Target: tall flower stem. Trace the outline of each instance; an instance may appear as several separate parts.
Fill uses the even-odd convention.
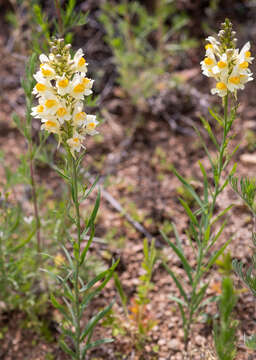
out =
[[[196,272],[193,280],[190,301],[188,305],[188,316],[184,332],[185,349],[187,352],[191,327],[195,310],[195,303],[197,300],[196,294],[201,280],[204,273],[202,269],[202,263],[207,251],[203,242],[204,231],[200,233],[201,236],[197,260]],[[215,209],[217,198],[220,193],[221,186],[220,185],[221,176],[224,168],[224,154],[226,146],[228,133],[229,132],[228,123],[228,93],[224,98],[224,115],[223,134],[221,143],[219,149],[219,154],[217,168],[217,174],[215,182],[214,190],[212,196],[212,201],[208,213],[208,218],[205,223],[204,230],[205,231],[210,223]]]
[[[75,335],[76,340],[75,347],[76,355],[76,359],[79,360],[81,359],[80,344],[81,331],[80,320],[79,292],[79,281],[80,263],[81,237],[80,212],[78,194],[78,181],[77,164],[75,158],[71,154],[68,149],[69,155],[69,167],[70,167],[69,171],[71,175],[71,188],[73,203],[75,211],[76,236],[76,238],[74,245],[75,260],[74,279],[74,287],[75,299],[74,310],[76,327],[75,331],[76,337]]]
[[[224,125],[222,142],[220,148],[219,152],[219,156],[217,172],[217,180],[215,184],[215,188],[211,209],[211,214],[212,216],[215,207],[217,196],[219,195],[220,187],[220,179],[222,174],[223,168],[223,161],[224,153],[226,146],[228,131],[229,130],[227,124],[228,126],[228,99],[229,95],[227,94],[224,98]]]

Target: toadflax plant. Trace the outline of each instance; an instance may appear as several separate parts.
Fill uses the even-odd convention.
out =
[[[211,268],[232,239],[225,240],[223,246],[216,246],[226,224],[226,220],[222,220],[224,215],[229,211],[232,205],[217,213],[217,201],[219,196],[228,184],[229,176],[235,172],[236,165],[230,170],[228,176],[223,174],[238,146],[230,153],[227,148],[231,138],[231,128],[236,116],[237,102],[237,90],[244,89],[245,83],[253,79],[249,66],[253,59],[250,52],[250,42],[246,43],[240,52],[235,46],[236,41],[231,22],[226,18],[217,39],[211,36],[207,38],[205,59],[201,62],[203,74],[215,80],[215,85],[211,92],[222,98],[223,116],[210,110],[210,114],[218,123],[222,130],[222,140],[215,135],[210,124],[206,119],[202,118],[202,122],[208,133],[210,138],[216,149],[215,159],[210,153],[198,130],[196,131],[202,142],[211,166],[212,178],[208,177],[204,166],[199,161],[199,165],[203,178],[203,195],[198,194],[191,185],[174,169],[175,174],[195,200],[197,207],[194,211],[182,198],[180,201],[190,220],[190,226],[187,235],[195,256],[196,266],[191,265],[183,250],[182,242],[174,226],[176,242],[170,241],[164,233],[163,236],[179,258],[184,268],[187,278],[186,286],[184,286],[185,278],[183,281],[164,263],[166,269],[176,284],[181,298],[171,297],[177,302],[181,312],[183,323],[185,343],[185,348],[187,349],[192,324],[197,319],[205,303],[204,299],[209,282],[204,281],[204,276]],[[217,250],[213,249],[214,244]],[[221,224],[217,227],[221,220]]]
[[[84,325],[82,317],[85,310],[90,302],[104,287],[110,279],[117,265],[116,261],[108,270],[102,272],[85,284],[80,275],[83,264],[94,236],[94,224],[100,201],[100,194],[99,192],[92,212],[83,225],[80,210],[80,205],[88,196],[95,186],[96,181],[88,191],[79,181],[79,169],[84,153],[79,154],[84,147],[85,136],[97,134],[96,127],[98,123],[94,115],[87,115],[83,110],[83,104],[84,98],[92,93],[93,80],[86,78],[87,66],[82,49],[78,50],[72,59],[70,51],[71,45],[64,45],[64,39],[55,39],[51,44],[51,52],[49,56],[40,55],[40,69],[34,76],[37,82],[33,90],[38,102],[37,106],[32,108],[32,115],[42,121],[42,129],[57,136],[59,144],[64,147],[66,155],[66,161],[63,169],[56,169],[61,176],[67,181],[70,187],[71,199],[68,205],[69,217],[76,229],[76,234],[70,234],[70,241],[72,248],[72,254],[70,254],[66,245],[62,248],[67,260],[62,265],[66,275],[62,276],[50,273],[60,284],[61,299],[57,300],[53,293],[50,298],[53,304],[63,315],[63,321],[61,327],[63,336],[60,342],[61,347],[73,359],[80,360],[85,359],[88,350],[102,343],[112,341],[109,339],[91,341],[93,330],[95,326],[111,308],[112,303],[97,313]]]

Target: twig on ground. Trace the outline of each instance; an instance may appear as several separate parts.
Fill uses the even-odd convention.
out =
[[[102,196],[107,202],[111,204],[111,206],[123,216],[127,219],[127,220],[135,229],[141,233],[151,242],[153,238],[151,234],[137,221],[133,219],[115,198],[105,190],[104,190],[101,185],[101,192]],[[92,185],[95,181],[95,179],[88,173],[84,174]],[[102,179],[99,179],[99,185],[102,181]]]

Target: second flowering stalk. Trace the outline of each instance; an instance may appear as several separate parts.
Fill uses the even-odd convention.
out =
[[[84,97],[91,94],[93,81],[86,77],[87,65],[81,49],[76,52],[73,58],[70,53],[70,45],[64,45],[63,39],[52,41],[52,48],[49,57],[43,54],[39,57],[41,62],[40,69],[34,76],[37,82],[33,91],[38,100],[38,105],[32,109],[32,116],[41,119],[42,129],[57,136],[59,144],[65,148],[65,165],[63,169],[57,169],[59,174],[66,180],[70,188],[71,199],[68,200],[67,206],[69,218],[77,231],[69,237],[72,248],[71,254],[67,246],[63,246],[62,249],[66,257],[66,261],[60,261],[65,277],[51,273],[60,286],[59,293],[61,300],[57,300],[54,294],[51,295],[52,304],[63,314],[63,320],[61,324],[62,336],[60,343],[63,350],[74,360],[85,360],[88,350],[101,344],[112,341],[111,339],[103,339],[92,341],[93,330],[97,324],[108,312],[112,306],[112,302],[104,308],[96,313],[84,324],[83,318],[84,312],[88,305],[101,291],[111,278],[118,262],[113,263],[111,267],[97,275],[86,284],[80,274],[87,257],[89,248],[94,238],[95,219],[99,208],[100,192],[96,198],[93,210],[82,226],[82,217],[80,211],[81,202],[85,201],[96,185],[96,181],[88,190],[79,180],[79,170],[84,153],[78,154],[84,146],[85,136],[97,134],[96,127],[98,123],[94,115],[87,115],[83,110]]]
[[[237,90],[243,89],[246,82],[252,80],[252,75],[248,67],[252,60],[249,42],[240,51],[235,48],[235,40],[231,22],[227,19],[224,23],[217,39],[209,36],[206,48],[206,57],[201,63],[204,75],[214,78],[217,82],[211,92],[222,97],[223,114],[217,114],[210,109],[210,113],[220,126],[222,130],[222,137],[220,141],[213,130],[211,125],[206,119],[202,118],[202,122],[216,150],[214,157],[210,152],[199,131],[195,129],[201,141],[211,166],[212,176],[209,180],[205,167],[199,161],[199,165],[203,180],[203,189],[202,194],[198,194],[187,180],[174,169],[175,174],[196,202],[196,209],[192,209],[188,203],[182,199],[179,199],[190,220],[189,228],[187,232],[188,240],[195,256],[196,266],[192,265],[187,257],[181,240],[174,226],[176,241],[172,242],[163,234],[167,242],[179,258],[186,274],[187,280],[181,279],[164,263],[166,269],[174,281],[180,293],[180,298],[170,296],[178,304],[182,317],[184,333],[185,351],[188,347],[192,324],[197,320],[207,302],[205,299],[209,283],[205,278],[205,274],[210,270],[230,242],[232,237],[224,240],[222,245],[218,245],[219,238],[223,233],[227,220],[223,219],[232,206],[227,206],[224,210],[217,212],[217,201],[219,196],[228,184],[230,175],[235,173],[236,164],[228,171],[228,175],[224,176],[233,155],[238,148],[237,146],[230,154],[227,149],[232,137],[230,133],[234,121],[236,117],[237,102],[236,97]]]

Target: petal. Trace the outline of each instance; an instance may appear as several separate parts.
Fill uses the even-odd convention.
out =
[[[49,60],[48,58],[45,54],[41,54],[39,57],[41,63],[45,63],[50,61]]]
[[[76,61],[80,60],[78,59],[84,55],[84,54],[82,49],[80,49],[82,48],[78,49],[74,56],[74,60]]]

